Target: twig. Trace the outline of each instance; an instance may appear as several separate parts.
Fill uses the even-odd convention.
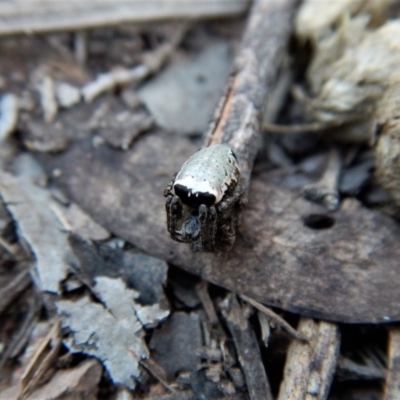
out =
[[[32,331],[37,324],[38,312],[42,303],[41,302],[41,298],[39,298],[39,294],[33,291],[33,295],[29,296],[29,307],[23,321],[16,331],[8,343],[6,349],[2,353],[0,359],[0,372],[3,367],[9,358],[17,357],[22,350],[25,346],[29,339]]]
[[[204,0],[200,1],[184,0],[148,0],[144,1],[126,0],[88,0],[84,2],[77,0],[71,0],[67,2],[39,0],[33,1],[16,0],[6,3],[0,3],[0,17],[2,21],[0,28],[0,36],[31,33],[29,34],[46,33],[56,31],[65,31],[80,30],[98,27],[118,25],[135,21],[140,22],[156,21],[170,19],[188,18],[193,19],[216,17],[225,17],[237,15],[245,12],[248,7],[249,1],[245,0],[228,1],[224,0]]]
[[[61,334],[59,321],[56,321],[50,330],[47,336],[42,340],[40,345],[35,354],[26,368],[21,378],[21,388],[20,397],[26,397],[35,390],[42,380],[45,374],[53,367],[61,345]]]
[[[249,325],[248,321],[235,295],[229,294],[221,304],[220,307],[234,341],[240,364],[244,373],[249,394],[250,400],[256,400],[261,399],[268,400],[272,400],[272,396],[268,380],[261,358],[260,352],[254,332]]]
[[[340,336],[338,326],[334,324],[326,322],[315,322],[310,319],[304,318],[300,321],[298,330],[304,335],[310,338],[308,343],[297,341],[293,341],[289,348],[284,373],[284,378],[280,388],[278,400],[322,400],[327,398],[332,379],[336,366],[340,343]]]
[[[270,339],[271,331],[270,321],[267,316],[263,313],[259,311],[257,314],[258,320],[260,325],[261,335],[261,339],[265,347],[268,347],[269,339]]]
[[[204,148],[218,144],[228,145],[236,155],[239,167],[234,167],[230,159],[232,170],[227,176],[236,182],[233,193],[224,196],[223,201],[208,211],[204,203],[198,211],[198,217],[190,213],[183,218],[182,212],[177,210],[182,207],[180,196],[170,193],[175,186],[173,180],[163,192],[166,198],[167,228],[172,239],[191,243],[192,249],[213,252],[229,251],[235,241],[240,209],[246,203],[252,169],[255,157],[261,143],[261,122],[268,91],[274,87],[274,81],[277,75],[291,27],[290,23],[296,0],[283,0],[278,2],[266,0],[256,0],[253,6],[226,92],[220,101],[204,142]],[[193,220],[199,227],[199,233],[188,233],[188,226],[193,226]],[[235,174],[240,169],[240,178]],[[220,180],[220,172],[214,171],[217,175]]]
[[[166,374],[162,367],[158,365],[155,361],[151,359],[146,359],[148,360],[142,359],[144,360],[140,360],[140,365],[142,365],[150,374],[156,378],[165,389],[172,393],[175,393],[175,391],[168,383],[166,378]]]
[[[338,361],[337,370],[337,374],[341,381],[350,380],[375,380],[379,379],[382,380],[385,378],[385,374],[386,370],[382,365],[362,365],[352,360],[345,357],[340,357]]]
[[[272,118],[263,122],[263,130],[270,133],[287,134],[291,134],[314,133],[318,134],[325,130],[336,128],[349,124],[353,122],[358,122],[364,119],[364,115],[354,111],[352,114],[342,118],[337,118],[333,120],[329,120],[315,121],[307,123],[286,125],[272,123],[273,119]],[[313,109],[315,108],[313,99],[308,97],[302,88],[296,85],[294,85],[291,91],[294,99],[308,108]],[[360,141],[355,139],[356,143]],[[345,140],[349,140],[347,136]]]
[[[320,133],[324,130],[331,128],[339,127],[343,125],[343,121],[335,122],[337,121],[325,122],[315,122],[289,125],[277,124],[271,122],[265,121],[263,124],[263,129],[269,133],[287,134],[306,133]]]
[[[16,256],[16,252],[18,251],[18,247],[16,244],[12,244],[8,243],[5,239],[0,236],[0,247],[1,247],[8,253],[13,256]]]
[[[268,308],[254,300],[244,295],[239,296],[244,300],[263,313],[269,318],[275,322],[275,323],[286,331],[294,338],[301,341],[308,341],[307,337],[303,335],[297,331],[285,321],[285,320]]]
[[[29,269],[25,269],[14,278],[8,285],[1,289],[0,294],[1,292],[0,303],[0,315],[8,305],[24,290],[31,284],[31,278],[29,273]]]
[[[253,163],[259,146],[262,115],[267,96],[272,89],[285,51],[285,47],[292,27],[291,23],[296,3],[295,0],[272,1],[268,0],[258,0],[253,6],[239,52],[236,58],[233,72],[225,95],[221,100],[213,121],[206,136],[205,146],[222,143],[229,145],[235,153],[240,163],[241,171],[241,183],[243,191],[247,193]]]
[[[395,400],[400,398],[400,329],[392,327],[389,332],[389,348],[388,354],[389,362],[385,385],[384,392],[384,400]]]
[[[340,176],[342,167],[342,158],[338,149],[334,147],[330,150],[327,167],[323,175],[319,181],[304,188],[303,192],[305,197],[310,200],[318,203],[322,203],[329,211],[333,211],[337,209],[339,205],[339,193],[338,189]]]
[[[152,52],[143,56],[143,63],[131,69],[120,69],[106,73],[100,74],[95,81],[89,83],[82,88],[82,96],[86,102],[91,102],[102,93],[114,89],[116,86],[137,83],[144,79],[161,68],[177,46],[179,45],[188,29],[190,24],[185,22],[179,25],[168,42],[160,46]]]
[[[208,292],[208,282],[204,281],[201,281],[200,283],[196,285],[195,289],[199,297],[208,318],[209,322],[213,325],[217,324],[219,320],[218,319],[213,303]]]

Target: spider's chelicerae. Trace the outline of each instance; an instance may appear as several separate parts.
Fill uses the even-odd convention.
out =
[[[239,201],[243,195],[240,186],[240,173],[238,161],[232,150],[227,145],[214,145],[198,151],[185,162],[179,172],[175,174],[163,193],[166,198],[167,228],[172,239],[180,242],[191,243],[193,250],[214,251],[225,251],[230,249],[235,241],[238,216]]]

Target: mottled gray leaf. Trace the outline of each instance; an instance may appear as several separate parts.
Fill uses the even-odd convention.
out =
[[[0,191],[7,208],[12,215],[18,228],[19,235],[23,237],[29,245],[36,258],[37,285],[44,291],[59,293],[59,284],[66,276],[69,269],[69,265],[73,262],[73,255],[68,244],[67,235],[62,225],[53,210],[54,201],[52,200],[49,192],[34,185],[30,180],[13,176],[0,171]]]
[[[133,377],[139,377],[139,358],[147,358],[148,354],[146,347],[142,339],[135,334],[142,330],[137,318],[119,320],[101,305],[91,302],[87,296],[77,301],[61,301],[57,303],[58,312],[62,314],[62,323],[64,327],[69,327],[73,333],[63,341],[71,352],[82,352],[100,359],[109,373],[113,381],[131,388],[135,387]]]
[[[139,368],[140,360],[148,357],[148,351],[143,338],[143,323],[154,326],[162,319],[168,317],[169,311],[160,309],[157,305],[151,306],[142,306],[133,301],[139,294],[135,291],[126,287],[122,279],[116,279],[105,277],[100,277],[95,280],[94,292],[103,304],[95,303],[88,297],[84,297],[76,301],[59,301],[55,304],[62,317],[62,326],[67,327],[73,332],[63,341],[72,352],[82,352],[100,359],[109,373],[111,378],[115,383],[120,384],[132,389],[135,387],[135,381],[139,376]]]

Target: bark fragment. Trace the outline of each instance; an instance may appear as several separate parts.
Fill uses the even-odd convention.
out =
[[[400,398],[400,331],[397,327],[392,327],[389,331],[389,346],[388,351],[389,363],[387,371],[386,380],[384,390],[384,400],[395,400]]]
[[[270,388],[268,379],[261,358],[260,352],[255,334],[247,319],[248,317],[243,307],[241,307],[234,294],[230,294],[225,299],[220,306],[226,322],[233,338],[238,356],[239,362],[242,368],[245,377],[250,399],[255,400],[259,399],[272,400],[272,394]]]
[[[289,348],[285,367],[284,376],[280,389],[278,400],[323,400],[327,398],[335,369],[340,345],[340,336],[338,326],[334,324],[326,322],[315,322],[310,319],[303,318],[300,323],[298,330],[305,336],[309,338],[308,342],[293,341]]]

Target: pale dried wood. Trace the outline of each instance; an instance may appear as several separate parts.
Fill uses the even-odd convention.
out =
[[[385,385],[384,390],[384,400],[396,400],[400,398],[400,328],[392,327],[389,331],[389,339],[388,354],[389,362]]]
[[[159,46],[154,50],[142,55],[143,62],[140,64],[130,69],[119,69],[101,74],[93,81],[85,85],[81,90],[82,95],[85,101],[89,103],[101,94],[114,89],[119,85],[136,84],[158,71],[162,67],[184,38],[190,26],[190,22],[184,22],[178,25],[167,42]]]
[[[218,0],[205,0],[199,1],[181,0],[91,0],[83,2],[79,0],[72,0],[65,2],[60,1],[44,0],[27,1],[23,0],[15,0],[0,3],[0,36],[5,36],[19,34],[31,34],[46,33],[56,31],[72,31],[104,26],[109,26],[132,22],[144,22],[171,19],[188,18],[192,19],[233,16],[245,12],[249,4],[249,0],[236,0],[232,1]]]
[[[322,400],[327,398],[335,369],[340,345],[340,333],[337,325],[323,321],[318,322],[305,318],[301,318],[298,329],[301,334],[309,338],[309,342],[293,341],[289,348],[284,373],[284,378],[281,384],[278,400]]]

